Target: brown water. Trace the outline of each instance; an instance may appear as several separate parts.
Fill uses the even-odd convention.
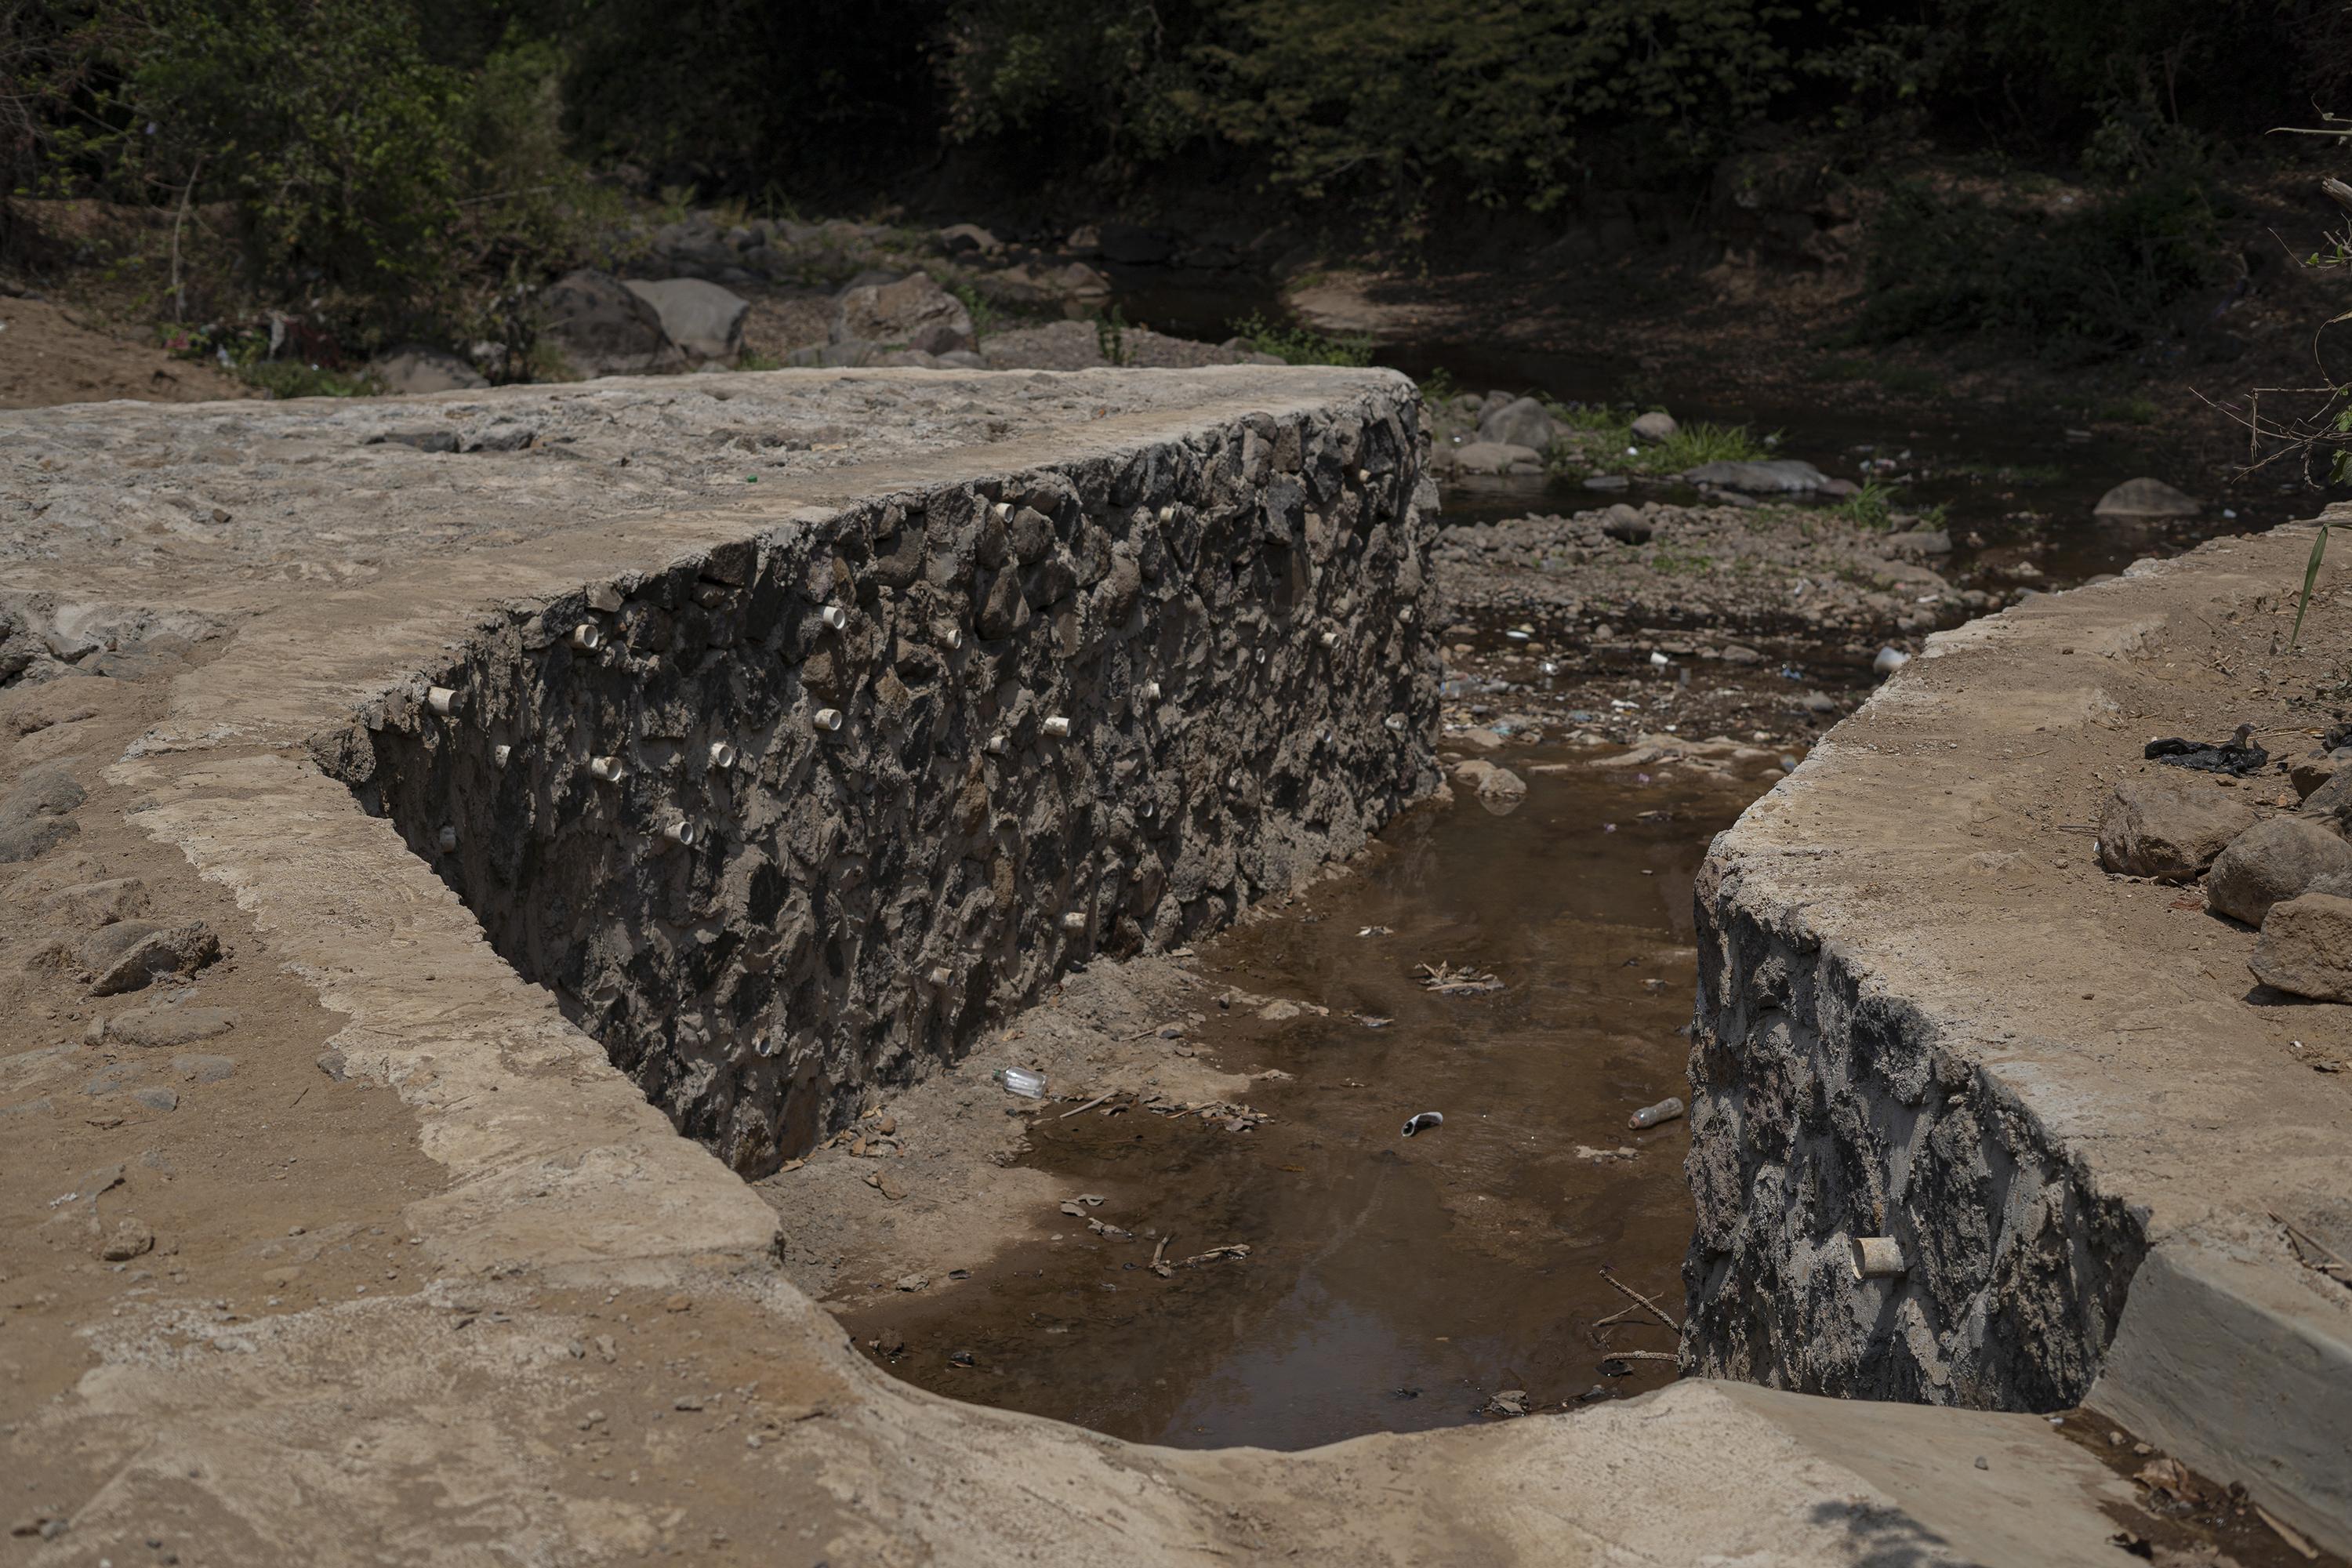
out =
[[[1735,816],[1746,795],[1697,784],[1612,782],[1579,764],[1562,775],[1526,774],[1531,790],[1517,812],[1496,816],[1467,796],[1451,810],[1419,809],[1391,826],[1363,875],[1327,884],[1286,911],[1206,944],[1198,967],[1213,984],[1328,1006],[1331,1015],[1265,1023],[1243,1006],[1213,1021],[1201,1047],[1227,1068],[1291,1074],[1252,1086],[1249,1102],[1276,1119],[1243,1133],[1141,1113],[1040,1118],[1026,1161],[1108,1201],[1091,1214],[1137,1237],[1108,1240],[1069,1219],[1060,1238],[1003,1255],[953,1293],[894,1299],[844,1320],[860,1345],[879,1338],[895,1373],[939,1394],[1066,1420],[1125,1438],[1196,1447],[1244,1444],[1293,1450],[1371,1431],[1408,1431],[1472,1420],[1499,1390],[1525,1390],[1529,1409],[1639,1393],[1673,1376],[1670,1362],[1611,1360],[1612,1350],[1672,1351],[1675,1336],[1655,1321],[1595,1326],[1631,1304],[1601,1276],[1604,1267],[1680,1317],[1679,1267],[1694,1222],[1682,1170],[1686,1122],[1633,1133],[1626,1120],[1636,1108],[1683,1093],[1694,972],[1691,882],[1709,837]],[[1484,996],[1444,997],[1420,988],[1415,965],[1444,963],[1494,971],[1507,988]],[[1251,1253],[1155,1277],[1146,1266],[1161,1234],[1171,1259],[1239,1242]],[[1444,1127],[1406,1141],[1399,1131],[1410,1114],[1441,1110]],[[1592,1160],[1580,1147],[1634,1155]]]

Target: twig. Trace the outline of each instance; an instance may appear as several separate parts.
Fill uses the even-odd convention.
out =
[[[1070,1110],[1060,1114],[1056,1120],[1066,1120],[1082,1113],[1113,1098],[1119,1091],[1113,1090],[1103,1093]]]
[[[171,243],[171,284],[174,297],[175,321],[184,321],[186,314],[180,264],[180,237],[188,212],[194,186],[204,162],[204,154],[198,154],[183,192],[173,226]]]
[[[311,1085],[306,1085],[298,1095],[295,1100],[289,1107],[289,1110],[298,1107],[310,1090]]]
[[[1603,1358],[1625,1361],[1643,1361],[1678,1362],[1678,1355],[1671,1352],[1622,1350],[1610,1350]]]
[[[1655,1313],[1661,1321],[1678,1334],[1684,1331],[1683,1325],[1656,1304],[1654,1300],[1616,1279],[1607,1268],[1601,1268],[1601,1278],[1614,1289]]]

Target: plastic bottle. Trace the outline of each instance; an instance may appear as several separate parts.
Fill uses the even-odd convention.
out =
[[[1042,1074],[1027,1069],[1012,1068],[1000,1069],[993,1075],[1008,1092],[1019,1097],[1042,1100],[1045,1095],[1045,1079]]]
[[[1682,1116],[1685,1110],[1684,1104],[1678,1097],[1671,1097],[1657,1103],[1642,1109],[1633,1113],[1629,1120],[1629,1127],[1637,1130],[1645,1129]]]

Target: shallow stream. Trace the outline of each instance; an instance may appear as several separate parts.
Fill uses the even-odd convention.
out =
[[[1390,827],[1362,874],[1325,883],[1291,908],[1204,944],[1197,968],[1213,984],[1328,1008],[1268,1023],[1237,1007],[1209,1053],[1229,1070],[1285,1072],[1252,1087],[1249,1103],[1275,1119],[1243,1133],[1139,1114],[1038,1117],[1026,1161],[1106,1201],[1087,1213],[1135,1239],[1102,1237],[1071,1217],[1058,1238],[1004,1253],[952,1294],[894,1298],[844,1319],[859,1343],[880,1339],[897,1374],[950,1396],[1053,1416],[1136,1441],[1299,1448],[1368,1432],[1412,1430],[1470,1421],[1511,1389],[1533,1410],[1639,1392],[1670,1379],[1668,1354],[1676,1336],[1612,1285],[1603,1269],[1678,1318],[1693,1213],[1682,1173],[1685,1123],[1630,1131],[1631,1113],[1684,1090],[1693,970],[1691,882],[1709,836],[1737,816],[1748,792],[1668,774],[1647,785],[1604,777],[1579,752],[1509,754],[1531,787],[1518,809],[1498,816],[1465,792],[1452,809],[1420,807]],[[1421,964],[1470,966],[1504,982],[1486,994],[1435,995],[1416,976]],[[1161,1236],[1172,1259],[1241,1242],[1250,1253],[1153,1276],[1148,1264]],[[1444,1126],[1406,1140],[1405,1118],[1433,1109]]]

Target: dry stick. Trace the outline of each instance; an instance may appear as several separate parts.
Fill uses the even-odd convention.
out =
[[[1614,1359],[1623,1361],[1647,1361],[1675,1362],[1679,1359],[1675,1353],[1629,1350],[1612,1350],[1606,1352],[1605,1359]]]
[[[1062,1113],[1057,1119],[1068,1119],[1093,1108],[1111,1099],[1118,1090],[1110,1090],[1099,1095],[1069,1111]]]
[[[174,297],[175,320],[184,321],[186,314],[184,294],[180,273],[180,237],[188,212],[194,186],[205,158],[200,154],[194,163],[184,190],[173,230],[171,244],[171,285]]]
[[[1602,1278],[1616,1289],[1655,1313],[1663,1323],[1679,1334],[1683,1331],[1683,1325],[1668,1314],[1651,1299],[1619,1281],[1605,1268],[1601,1270]]]

